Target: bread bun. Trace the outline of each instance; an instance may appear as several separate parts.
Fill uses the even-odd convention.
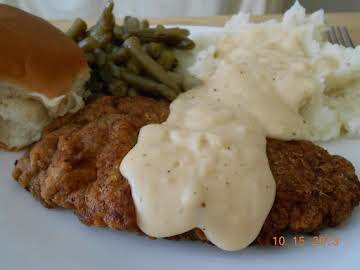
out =
[[[40,139],[42,129],[55,118],[69,112],[74,112],[83,106],[82,96],[84,83],[89,77],[89,68],[83,52],[74,42],[58,29],[42,19],[7,5],[0,4],[0,102],[0,147],[13,150],[18,150]]]

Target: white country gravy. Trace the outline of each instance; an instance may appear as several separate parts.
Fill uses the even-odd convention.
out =
[[[295,139],[305,139],[309,137],[306,123],[298,112],[304,101],[317,91],[318,85],[314,70],[315,65],[310,63],[298,43],[297,38],[280,29],[269,33],[268,29],[259,25],[254,25],[251,29],[232,35],[228,35],[223,41],[223,46],[218,52],[220,61],[216,70],[201,86],[183,93],[171,104],[169,117],[165,123],[145,126],[141,129],[137,143],[121,163],[120,170],[130,183],[136,208],[138,224],[142,231],[153,237],[166,237],[180,234],[195,228],[200,228],[212,243],[225,250],[237,250],[248,246],[258,235],[273,204],[276,189],[276,185],[269,167],[266,151],[266,137],[288,140]]]

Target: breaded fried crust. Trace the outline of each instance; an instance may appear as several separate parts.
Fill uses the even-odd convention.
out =
[[[129,184],[125,178],[120,175],[119,166],[123,158],[136,143],[139,130],[142,126],[152,123],[160,123],[166,120],[169,112],[167,103],[143,97],[130,98],[104,97],[88,105],[76,114],[69,114],[53,122],[45,131],[42,140],[36,144],[17,162],[13,174],[15,179],[46,207],[50,208],[59,207],[72,209],[84,224],[108,227],[114,229],[141,232],[137,226],[135,209]],[[333,156],[320,147],[306,141],[283,141],[267,139],[267,153],[271,169],[277,185],[275,203],[256,241],[260,244],[270,244],[273,236],[288,232],[314,233],[325,227],[338,225],[350,216],[353,208],[360,203],[360,183],[350,162],[339,156]],[[206,240],[205,236],[199,228],[172,238],[170,239]]]

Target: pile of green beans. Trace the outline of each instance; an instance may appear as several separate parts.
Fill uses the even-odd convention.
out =
[[[148,21],[129,16],[125,17],[122,25],[116,25],[113,13],[114,2],[109,1],[96,24],[88,29],[86,22],[80,18],[76,19],[68,30],[67,35],[74,40],[85,53],[89,65],[91,69],[91,76],[86,88],[91,91],[90,96],[112,95],[117,96],[131,96],[144,95],[172,100],[183,91],[183,77],[175,71],[178,61],[174,50],[191,50],[196,46],[189,36],[189,31],[178,27],[166,28],[161,25],[150,27]]]

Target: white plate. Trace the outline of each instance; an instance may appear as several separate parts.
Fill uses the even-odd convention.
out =
[[[238,252],[225,252],[207,244],[190,242],[177,242],[162,240],[152,240],[125,232],[112,231],[107,229],[88,227],[80,223],[75,215],[66,210],[49,210],[43,207],[35,200],[12,179],[11,173],[15,159],[22,155],[19,154],[0,152],[0,269],[5,270],[21,269],[34,270],[55,270],[72,269],[76,270],[109,269],[155,269],[159,270],[168,269],[255,269],[262,268],[278,270],[287,267],[295,269],[358,269],[360,242],[360,208],[355,209],[351,218],[342,226],[320,232],[339,239],[339,246],[313,246],[311,238],[307,237],[305,245],[301,247],[292,245],[292,237],[286,237],[287,243],[282,247],[262,247],[254,246]],[[350,160],[360,173],[360,140],[341,140],[322,145],[331,152],[342,155]],[[195,34],[218,30],[210,27],[188,27]]]

